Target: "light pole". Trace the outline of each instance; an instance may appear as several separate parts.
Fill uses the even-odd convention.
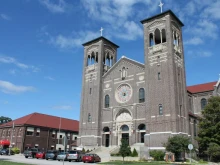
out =
[[[9,154],[10,157],[11,153],[10,155],[11,152],[12,144],[12,140],[14,129],[14,123],[13,121],[12,131],[10,139]]]

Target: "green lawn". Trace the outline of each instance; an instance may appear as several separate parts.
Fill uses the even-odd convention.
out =
[[[171,163],[161,162],[163,161],[159,162],[158,160],[158,162],[154,161],[156,162],[151,161],[153,162],[145,162],[147,161],[143,162],[138,162],[132,161],[134,162],[130,161],[125,161],[124,164],[127,165],[174,165],[183,164],[183,163],[174,164],[176,163]],[[114,165],[121,165],[124,163],[121,161],[110,161],[112,162],[99,163],[99,164]],[[184,165],[189,165],[189,163],[184,163]]]
[[[0,160],[0,165],[29,165],[31,164],[18,163],[8,161],[4,161]]]
[[[138,162],[132,161],[134,162],[130,161],[125,161],[124,164],[129,165],[161,165],[159,164],[164,165],[171,165],[171,164],[164,162]],[[111,162],[100,163],[100,164],[115,165],[120,165],[124,163],[121,161],[113,161]]]

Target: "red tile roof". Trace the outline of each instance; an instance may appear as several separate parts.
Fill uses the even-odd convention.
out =
[[[189,91],[191,93],[197,93],[209,91],[213,91],[214,89],[214,85],[216,85],[217,81],[213,82],[207,83],[204,84],[201,84],[190,86],[187,87],[187,91]]]
[[[32,125],[40,127],[46,127],[50,128],[59,129],[59,126],[61,130],[77,131],[78,133],[79,129],[79,121],[75,120],[68,119],[66,118],[62,118],[54,116],[43,114],[37,113],[33,113],[31,114],[30,114],[12,121],[1,125],[0,126],[1,127],[13,126],[12,125],[14,121],[15,126],[18,125]]]

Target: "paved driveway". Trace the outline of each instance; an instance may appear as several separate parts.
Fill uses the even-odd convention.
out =
[[[61,162],[56,160],[49,160],[41,159],[25,158],[24,156],[20,155],[15,155],[11,156],[0,156],[0,160],[6,160],[14,162],[25,163],[29,164],[42,165],[63,165],[63,164],[62,160]],[[76,164],[80,165],[84,164],[84,165],[88,164],[89,165],[88,163],[78,162],[73,162],[75,161],[71,162],[66,161],[65,160],[64,165],[70,165],[74,164],[76,165]],[[91,163],[94,165],[95,165],[95,163]]]

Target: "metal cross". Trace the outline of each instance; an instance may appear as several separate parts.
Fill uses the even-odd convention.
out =
[[[101,31],[101,37],[102,35],[102,31],[104,30],[101,26],[100,33]]]
[[[163,6],[164,4],[160,1],[159,7],[161,8],[161,14],[163,11]]]

